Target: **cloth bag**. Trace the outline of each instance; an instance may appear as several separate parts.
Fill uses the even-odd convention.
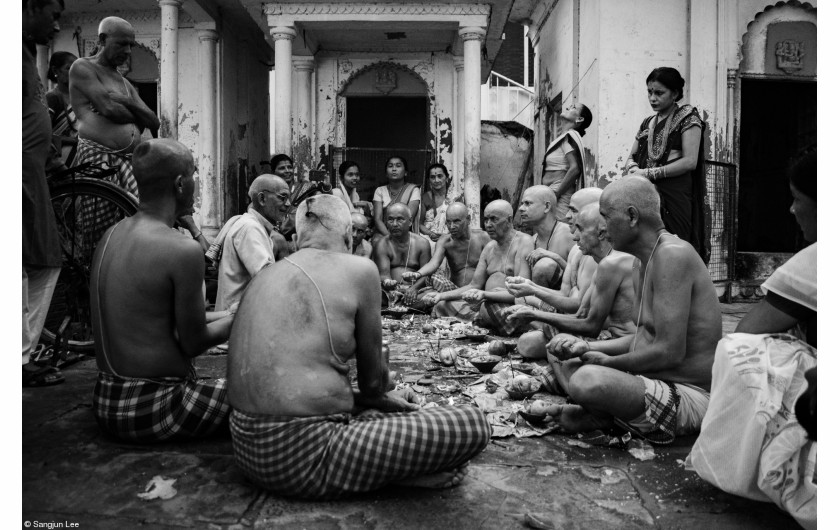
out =
[[[710,402],[697,439],[686,461],[686,469],[695,471],[705,480],[727,492],[755,500],[774,503],[789,513],[805,528],[816,528],[817,507],[816,484],[816,463],[817,443],[808,440],[805,431],[798,423],[794,414],[795,401],[808,388],[803,373],[816,365],[816,349],[790,335],[733,333],[725,336],[718,344],[714,360]]]

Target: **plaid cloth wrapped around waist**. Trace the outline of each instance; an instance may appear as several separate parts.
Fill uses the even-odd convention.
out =
[[[196,438],[210,435],[226,425],[230,410],[227,398],[226,380],[207,383],[196,381],[194,377],[186,378],[167,377],[151,379],[127,378],[100,371],[94,390],[93,403],[94,413],[98,423],[102,429],[124,440],[139,442],[152,442]]]
[[[230,425],[236,462],[246,475],[259,486],[283,495],[305,498],[333,498],[347,493],[373,490],[393,481],[452,469],[466,462],[484,449],[490,438],[490,427],[481,411],[475,407],[461,406],[443,406],[403,413],[369,413],[354,417],[346,413],[307,417],[266,416],[246,413],[234,409],[231,414]]]

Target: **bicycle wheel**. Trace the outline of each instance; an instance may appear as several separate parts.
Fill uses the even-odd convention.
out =
[[[91,322],[89,284],[92,256],[100,238],[109,227],[124,218],[136,213],[138,206],[137,200],[123,189],[109,182],[94,178],[81,177],[54,185],[51,190],[51,199],[62,249],[62,267],[46,318],[41,338],[44,343],[53,343],[55,335],[65,316],[70,316],[70,322],[64,332],[68,339],[68,349],[75,351],[91,351],[94,345]]]

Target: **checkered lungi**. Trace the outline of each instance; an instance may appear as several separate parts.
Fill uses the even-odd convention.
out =
[[[502,310],[512,306],[512,304],[497,302],[484,302],[484,307],[490,320],[487,324],[501,335],[508,336],[518,335],[530,329],[530,322],[525,320],[517,319],[508,322],[502,314]]]
[[[477,408],[469,406],[439,406],[412,412],[394,413],[375,413],[354,417],[347,413],[310,417],[292,417],[255,415],[232,410],[230,421],[235,460],[244,473],[259,486],[282,495],[314,499],[333,498],[348,493],[374,490],[391,482],[453,469],[463,464],[482,451],[490,440],[491,429],[483,413]]]
[[[117,185],[138,198],[138,190],[131,163],[132,153],[116,153],[102,145],[87,139],[79,138],[74,165],[86,163],[92,163],[94,168],[109,166],[118,168],[117,173],[103,179]],[[99,198],[87,197],[81,197],[79,203],[79,218],[77,226],[82,227],[84,234],[83,252],[87,255],[91,256],[102,235],[111,226],[122,219],[122,215],[117,207]]]
[[[458,286],[448,278],[438,273],[434,273],[429,279],[433,289],[438,293],[442,293],[458,289]]]
[[[230,410],[227,398],[226,381],[211,383],[197,382],[196,380],[171,377],[150,379],[128,378],[100,372],[94,389],[93,410],[98,423],[103,430],[124,440],[139,442],[153,442],[196,438],[210,435],[226,425]]]

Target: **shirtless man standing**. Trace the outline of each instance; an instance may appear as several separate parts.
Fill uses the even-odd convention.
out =
[[[429,262],[416,272],[403,273],[403,280],[415,283],[420,277],[429,277],[434,290],[423,295],[424,305],[433,306],[433,316],[457,316],[471,321],[475,314],[466,303],[457,300],[440,302],[439,293],[454,290],[465,285],[471,281],[484,247],[490,242],[490,238],[484,230],[470,228],[470,212],[463,203],[454,202],[446,209],[446,226],[449,232],[438,239],[434,254]],[[450,272],[450,279],[442,279],[433,275],[441,265],[445,258]]]
[[[415,272],[428,263],[431,255],[431,249],[428,240],[411,232],[412,221],[410,210],[404,203],[393,203],[386,208],[386,217],[385,222],[390,234],[382,238],[377,242],[374,251],[374,257],[380,272],[381,281],[383,290],[387,292],[398,288],[403,279],[403,272]],[[426,279],[421,277],[403,291],[403,301],[406,306],[424,308],[424,304],[418,304],[418,290],[425,286]]]
[[[141,135],[146,128],[156,132],[160,127],[159,120],[140,98],[136,90],[116,69],[130,59],[131,49],[135,42],[133,27],[126,21],[117,17],[107,17],[99,24],[99,52],[94,56],[75,61],[70,70],[70,101],[78,121],[79,131],[79,143],[74,164],[91,162],[96,165],[105,164],[119,167],[119,172],[109,179],[134,195],[138,194],[137,186],[131,165],[132,152],[141,141]]]
[[[530,268],[530,278],[535,284],[557,290],[561,287],[563,274],[569,253],[574,243],[569,225],[559,221],[556,215],[557,198],[549,186],[537,185],[529,188],[524,191],[519,208],[522,223],[533,228],[534,233],[532,237],[533,249],[524,259]]]
[[[205,436],[226,425],[229,411],[225,382],[197,383],[191,360],[209,347],[225,342],[233,322],[231,314],[206,324],[202,288],[204,276],[204,261],[201,245],[172,229],[178,217],[192,211],[195,167],[192,156],[185,146],[173,140],[153,139],[140,144],[134,152],[134,168],[141,196],[139,211],[133,216],[125,219],[106,232],[95,252],[91,274],[91,310],[99,375],[94,391],[94,413],[102,429],[124,440],[150,442]]]
[[[505,277],[529,273],[523,257],[531,250],[530,239],[527,235],[513,229],[512,222],[513,211],[509,202],[497,199],[486,206],[484,214],[485,228],[488,235],[492,240],[483,249],[471,281],[457,289],[438,294],[437,302],[462,299],[474,308],[482,322],[487,323],[503,334],[510,335],[519,329],[517,325],[509,323],[501,316],[501,311],[513,303],[515,299],[505,290]]]
[[[266,269],[255,278],[242,300],[230,342],[228,373],[230,378],[231,428],[235,461],[245,474],[259,486],[288,497],[329,498],[352,492],[369,491],[390,483],[443,488],[457,484],[466,474],[466,463],[489,443],[491,429],[480,409],[469,406],[442,406],[420,410],[411,389],[390,392],[389,361],[382,353],[377,269],[369,259],[350,255],[351,225],[349,210],[341,199],[329,194],[308,198],[298,209],[296,220],[300,250]],[[351,387],[349,361],[355,357],[358,376],[358,389]],[[357,416],[352,414],[371,407],[381,412]]]
[[[528,305],[516,305],[504,311],[508,319],[543,322],[541,329],[542,335],[531,333],[525,334],[519,339],[518,348],[524,358],[545,358],[546,342],[559,333],[569,333],[590,337],[605,338],[601,330],[607,331],[606,337],[617,338],[635,332],[633,317],[634,288],[632,271],[635,258],[629,254],[613,250],[612,246],[606,239],[605,223],[599,212],[599,204],[593,202],[582,209],[576,219],[574,237],[584,255],[592,256],[598,267],[591,289],[591,305],[586,317],[580,317],[536,310]]]
[[[708,404],[715,347],[722,335],[722,321],[717,296],[706,267],[691,245],[665,231],[660,215],[659,197],[653,184],[644,178],[629,176],[606,186],[600,201],[601,213],[605,219],[608,238],[616,248],[634,255],[641,262],[634,278],[638,324],[636,333],[612,340],[591,342],[570,338],[549,345],[549,359],[559,384],[577,404],[563,406],[554,418],[566,431],[579,432],[606,427],[616,421],[636,429],[650,439],[667,443],[676,436],[698,432]]]
[[[509,292],[517,298],[525,298],[528,304],[543,310],[554,310],[561,313],[577,313],[581,306],[581,299],[591,284],[597,265],[592,257],[582,254],[579,245],[575,244],[569,252],[567,265],[563,272],[563,279],[559,290],[551,289],[537,284],[530,280],[519,278],[506,284]],[[575,225],[579,211],[588,204],[598,203],[602,190],[596,187],[588,187],[575,192],[571,197],[566,219],[574,237],[575,231]]]

